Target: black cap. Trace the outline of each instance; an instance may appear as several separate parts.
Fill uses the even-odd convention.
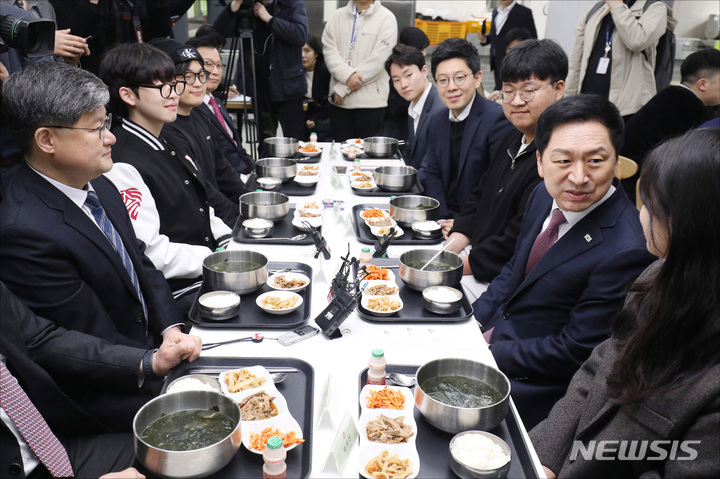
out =
[[[157,38],[149,41],[150,44],[167,54],[176,65],[187,61],[198,60],[201,64],[204,62],[202,57],[194,47],[184,44],[172,39],[164,38]]]

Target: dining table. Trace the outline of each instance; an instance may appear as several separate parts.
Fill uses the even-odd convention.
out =
[[[497,367],[478,325],[472,315],[462,321],[380,322],[366,321],[355,309],[339,327],[342,336],[332,340],[321,333],[287,347],[274,340],[294,328],[277,328],[269,318],[266,323],[250,328],[223,327],[221,323],[210,325],[195,324],[190,332],[200,337],[205,344],[244,338],[259,333],[265,338],[261,341],[240,341],[204,350],[200,359],[241,358],[296,359],[309,364],[313,371],[313,388],[297,391],[285,391],[285,395],[311,393],[313,398],[306,398],[312,406],[312,442],[299,447],[311,448],[309,474],[311,478],[340,477],[358,477],[358,442],[353,439],[345,461],[338,462],[331,452],[336,441],[346,415],[358,422],[360,377],[366,369],[373,349],[382,348],[389,365],[409,371],[429,361],[444,358],[464,358]],[[363,247],[373,247],[359,242],[353,227],[353,205],[370,203],[389,206],[390,197],[398,193],[369,197],[359,195],[351,188],[349,175],[353,172],[353,164],[342,155],[339,143],[317,143],[321,150],[320,162],[314,164],[318,169],[319,181],[310,194],[289,197],[291,205],[314,201],[319,205],[326,199],[323,217],[322,235],[330,249],[330,259],[315,256],[315,246],[311,244],[274,244],[270,242],[245,242],[240,238],[232,239],[227,250],[249,250],[261,253],[272,262],[304,263],[312,268],[309,325],[316,326],[315,320],[327,306],[331,281],[341,266],[341,256],[348,254],[358,258]],[[524,465],[525,477],[545,477],[517,411],[511,402],[509,414],[518,428],[517,434],[523,443],[518,445],[528,453]],[[370,172],[380,164],[403,164],[401,159],[361,160],[360,169]],[[413,244],[391,245],[387,252],[389,259],[398,258],[403,252],[418,248]],[[418,477],[424,477],[422,462],[433,461],[433,457],[421,457],[421,466]],[[441,242],[421,247],[439,249]],[[338,174],[336,167],[345,168],[346,174]],[[298,161],[298,168],[303,168],[303,161]],[[447,450],[437,452],[447,455]],[[424,439],[418,435],[418,443]]]

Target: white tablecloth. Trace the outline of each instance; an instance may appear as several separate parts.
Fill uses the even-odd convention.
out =
[[[318,420],[322,411],[318,408],[330,382],[332,383],[329,409],[337,428],[347,410],[358,420],[358,377],[367,365],[372,348],[383,348],[389,364],[418,365],[437,358],[454,357],[465,358],[496,365],[474,318],[458,323],[372,323],[364,321],[354,311],[341,327],[345,332],[342,338],[330,340],[321,334],[297,344],[285,347],[272,340],[256,343],[246,342],[223,346],[204,352],[202,356],[241,357],[289,357],[304,360],[313,366],[315,374],[314,421]],[[326,209],[322,233],[331,247],[332,257],[330,261],[313,259],[314,247],[262,244],[243,244],[232,241],[228,249],[243,249],[261,252],[272,261],[295,261],[307,263],[313,267],[313,283],[310,319],[307,324],[315,325],[314,319],[327,305],[329,282],[338,270],[341,256],[346,254],[349,242],[351,254],[358,257],[363,246],[355,237],[349,216],[353,205],[363,203],[388,203],[390,197],[369,197],[356,195],[350,187],[348,176],[338,176],[333,173],[333,165],[348,165],[348,175],[352,170],[352,163],[343,159],[339,152],[339,144],[335,146],[336,154],[330,154],[330,144],[320,144],[323,148],[317,190],[312,196],[290,196],[290,203],[297,203],[310,200],[337,199],[345,200],[345,210],[339,215]],[[325,429],[314,430],[311,477],[337,477],[337,473],[321,472],[335,434],[333,430]],[[274,329],[258,330],[202,328],[194,327],[192,331],[201,337],[204,343],[228,340],[260,332],[267,338],[274,338],[287,331]],[[341,474],[345,477],[358,477],[356,462],[357,445]],[[396,257],[413,246],[390,246],[389,257]],[[542,470],[535,457],[537,471]]]

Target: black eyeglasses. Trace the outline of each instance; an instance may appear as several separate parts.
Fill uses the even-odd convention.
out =
[[[187,72],[181,75],[177,75],[183,77],[185,82],[191,85],[195,83],[196,79],[199,79],[202,84],[206,83],[209,78],[209,73],[204,70],[196,73],[194,72]]]
[[[147,88],[151,88],[160,90],[160,94],[162,98],[169,98],[173,91],[179,96],[185,91],[186,86],[186,82],[182,81],[177,81],[172,83],[164,83],[160,85],[138,85],[138,87]]]
[[[461,86],[466,82],[467,77],[472,76],[472,74],[459,74],[451,78],[446,77],[442,77],[437,79],[436,80],[437,85],[444,88],[448,86],[451,79],[455,84],[457,86]]]
[[[520,90],[515,91],[510,89],[501,91],[501,100],[506,103],[509,103],[513,101],[517,92],[521,99],[526,102],[529,102],[533,100],[537,91],[539,91],[553,84],[555,82],[551,82],[538,89],[525,88]]]
[[[227,65],[223,63],[215,63],[211,61],[205,61],[204,63],[204,67],[207,72],[212,72],[217,66],[218,70],[221,70],[227,67]]]
[[[68,129],[78,130],[97,131],[99,136],[99,139],[102,140],[104,130],[109,130],[112,122],[112,114],[108,113],[101,126],[94,128],[80,127],[76,127],[56,125],[44,125],[43,127],[47,128]]]

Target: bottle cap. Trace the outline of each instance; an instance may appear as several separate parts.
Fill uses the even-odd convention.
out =
[[[392,200],[398,197],[394,195],[392,196],[390,196],[390,200]]]
[[[263,189],[261,188],[259,188],[254,191],[258,192],[263,192]]]
[[[363,247],[361,251],[364,253],[368,252],[367,253],[371,252],[370,251],[370,248],[366,247],[364,249]]]
[[[316,135],[316,132],[311,132],[311,135]]]
[[[372,350],[372,356],[377,358],[381,358],[384,357],[384,353],[382,349],[377,348]]]
[[[283,442],[280,436],[271,436],[267,441],[267,447],[271,449],[278,449],[283,446]]]
[[[225,248],[223,247],[217,247],[215,251],[218,252],[225,251]]]

